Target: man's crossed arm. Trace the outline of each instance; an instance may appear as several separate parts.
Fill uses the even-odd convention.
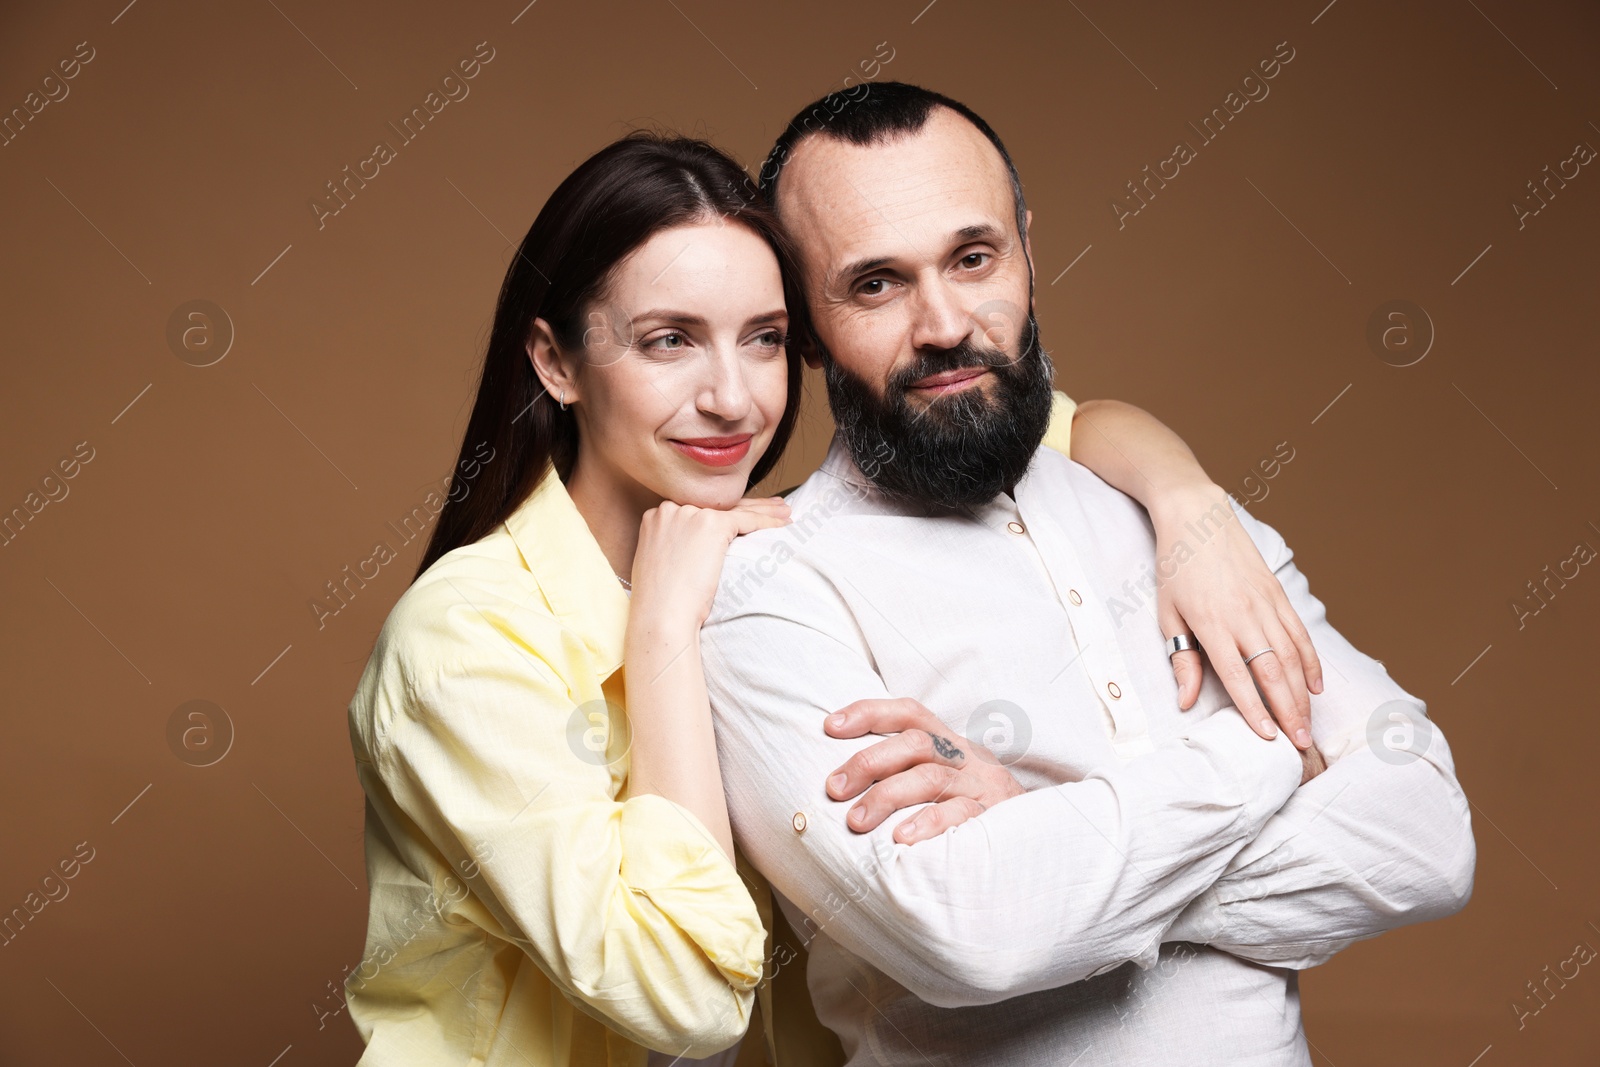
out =
[[[862,698],[890,698],[867,653],[850,639],[858,632],[836,589],[801,558],[788,561],[772,594],[738,613],[714,612],[701,637],[731,815],[741,847],[780,892],[810,917],[804,937],[821,930],[937,1007],[982,1004],[1077,981],[1133,960],[1148,967],[1164,940],[1197,940],[1260,962],[1309,967],[1355,939],[1461,907],[1470,891],[1473,852],[1466,811],[1443,738],[1436,730],[1417,758],[1399,761],[1366,748],[1367,715],[1386,701],[1408,699],[1376,662],[1358,653],[1332,630],[1276,534],[1245,517],[1278,547],[1276,570],[1330,669],[1328,690],[1314,702],[1314,739],[1334,766],[1300,790],[1301,757],[1284,736],[1264,742],[1229,708],[1197,721],[1157,750],[1081,781],[1037,789],[994,806],[952,832],[912,845],[896,844],[891,821],[861,835],[845,823],[848,808],[825,793],[824,780],[869,739],[839,740],[823,734],[824,716]],[[747,564],[734,554],[725,581]]]
[[[1266,555],[1296,612],[1307,626],[1327,671],[1324,695],[1312,697],[1312,738],[1327,760],[1328,769],[1298,789],[1249,844],[1234,856],[1217,882],[1181,913],[1165,939],[1205,943],[1254,962],[1297,969],[1318,965],[1349,944],[1407,924],[1443,917],[1464,908],[1472,892],[1476,856],[1468,802],[1457,780],[1450,747],[1419,701],[1395,683],[1380,663],[1360,652],[1327,622],[1325,604],[1313,595],[1282,536],[1241,510],[1237,512]]]

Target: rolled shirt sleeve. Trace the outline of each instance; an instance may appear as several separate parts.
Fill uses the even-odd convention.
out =
[[[1204,943],[1255,962],[1298,969],[1317,965],[1353,942],[1407,924],[1441,917],[1462,909],[1471,896],[1476,856],[1468,803],[1457,780],[1450,748],[1438,724],[1427,718],[1425,704],[1395,683],[1381,663],[1358,650],[1327,622],[1325,605],[1313,595],[1282,536],[1235,504],[1235,510],[1281,582],[1290,603],[1307,628],[1324,670],[1325,692],[1311,695],[1313,740],[1328,762],[1328,769],[1298,790],[1247,847],[1234,856],[1214,885],[1179,916],[1166,939]]]
[[[1069,457],[1073,421],[1077,407],[1076,402],[1066,394],[1057,389],[1052,392],[1052,404],[1051,413],[1045,436],[1042,443]]]
[[[662,796],[646,794],[621,799],[627,757],[616,741],[598,753],[585,736],[606,706],[599,681],[586,671],[583,645],[555,616],[509,597],[495,582],[456,576],[409,597],[383,660],[385,698],[374,718],[374,764],[397,804],[450,868],[472,871],[471,893],[455,908],[493,936],[519,945],[568,999],[639,1045],[699,1057],[731,1045],[745,1032],[762,971],[765,932],[754,902],[733,865],[694,814]]]

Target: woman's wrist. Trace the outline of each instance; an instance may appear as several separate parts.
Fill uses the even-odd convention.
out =
[[[1228,504],[1229,494],[1220,486],[1202,476],[1190,481],[1163,487],[1153,492],[1147,509],[1158,533],[1167,528],[1180,528],[1209,514],[1219,505],[1226,510],[1228,518],[1233,514]]]
[[[666,648],[666,655],[675,655],[688,645],[698,643],[701,620],[695,620],[687,609],[675,608],[641,597],[636,593],[631,602],[625,640],[629,660],[636,654],[648,655]]]

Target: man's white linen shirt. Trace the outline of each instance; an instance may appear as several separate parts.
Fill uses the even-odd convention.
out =
[[[1145,510],[1055,449],[1041,446],[1014,492],[957,514],[896,503],[871,486],[836,436],[821,469],[790,495],[793,523],[735,540],[701,644],[732,825],[739,848],[770,881],[781,907],[810,950],[808,980],[819,1018],[839,1034],[851,1064],[1134,1065],[1310,1065],[1299,1013],[1297,974],[1360,938],[1458,910],[1470,896],[1475,855],[1468,810],[1445,738],[1417,701],[1331,627],[1279,533],[1232,505],[1310,633],[1325,670],[1325,693],[1312,696],[1312,733],[1330,767],[1301,787],[1302,760],[1285,735],[1266,741],[1251,731],[1210,669],[1196,705],[1183,712],[1155,612],[1155,536]],[[824,716],[867,697],[914,697],[942,719],[958,747],[985,742],[1027,790],[934,839],[903,846],[890,835],[915,809],[900,810],[867,835],[846,827],[847,803],[826,796],[825,777],[879,736],[837,740],[823,732]],[[1189,525],[1183,547],[1204,552],[1226,507]],[[1178,547],[1162,575],[1188,560]]]

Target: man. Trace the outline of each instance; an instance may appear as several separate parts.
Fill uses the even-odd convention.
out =
[[[823,467],[790,495],[793,524],[736,540],[701,640],[733,830],[810,951],[808,979],[818,1017],[838,1034],[851,1064],[1310,1064],[1299,1016],[1297,973],[1362,937],[1459,910],[1469,898],[1476,853],[1447,742],[1413,698],[1332,628],[1280,535],[1239,508],[1197,523],[1241,522],[1274,571],[1328,668],[1324,691],[1312,700],[1312,738],[1328,767],[1310,764],[1286,735],[1256,736],[1209,673],[1197,704],[1180,712],[1165,638],[1153,617],[1113,598],[1157,564],[1150,520],[1139,505],[1041,441],[1050,413],[1051,370],[1032,311],[1034,273],[1020,182],[998,137],[962,104],[912,86],[886,82],[836,111],[810,106],[788,127],[762,177],[800,251],[810,321],[799,334],[811,365],[823,368],[838,429]],[[919,820],[978,813],[943,833],[907,846],[884,818],[915,752],[931,752],[959,774],[953,794],[918,810]],[[898,701],[910,730],[877,745],[825,717],[860,700]]]

